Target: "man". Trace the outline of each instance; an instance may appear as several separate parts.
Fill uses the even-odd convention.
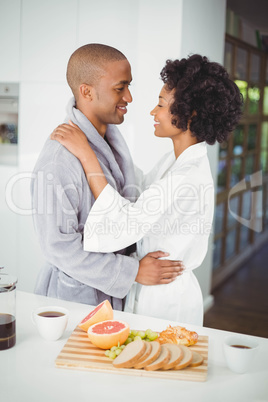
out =
[[[134,281],[147,285],[152,285],[172,282],[181,271],[180,262],[159,259],[167,254],[159,251],[149,254],[139,261],[127,255],[130,250],[122,250],[115,253],[88,253],[83,250],[83,229],[90,209],[95,201],[89,187],[80,162],[59,143],[48,139],[40,155],[34,170],[34,176],[31,187],[35,228],[47,263],[39,273],[35,291],[43,295],[95,305],[108,298],[114,309],[122,310],[124,299]],[[128,103],[132,101],[129,86],[132,79],[130,63],[122,53],[111,47],[99,44],[88,44],[76,50],[70,58],[67,69],[67,80],[74,96],[68,106],[67,119],[78,125],[86,135],[100,162],[108,182],[124,196],[133,200],[135,196],[135,183],[133,163],[125,142],[115,125],[123,122]],[[112,230],[103,226],[91,228],[96,231]]]

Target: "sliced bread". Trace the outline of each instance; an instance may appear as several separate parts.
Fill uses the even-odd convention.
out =
[[[146,348],[144,353],[143,354],[138,360],[135,364],[135,366],[140,363],[144,361],[150,354],[152,350],[152,346],[151,342],[145,341],[144,341],[146,345]]]
[[[167,370],[171,369],[177,365],[182,360],[184,355],[183,351],[179,346],[179,345],[167,343],[167,344],[164,345],[169,349],[171,356],[169,362],[162,367],[163,370]]]
[[[115,359],[113,362],[113,366],[117,368],[128,368],[133,367],[133,366],[144,353],[146,349],[146,344],[145,342],[141,340],[137,340],[128,344],[122,351]]]
[[[193,357],[193,353],[192,352],[189,348],[189,347],[182,345],[178,345],[182,350],[183,352],[183,356],[182,360],[172,369],[178,370],[182,369],[188,366],[189,366],[192,361]]]
[[[202,364],[204,359],[202,355],[199,353],[193,350],[192,352],[193,354],[193,358],[191,364],[190,362],[190,367],[196,367]]]
[[[144,367],[144,369],[150,371],[154,371],[160,369],[167,364],[170,359],[171,353],[167,347],[165,346],[167,345],[161,345],[161,351],[157,359],[150,364]]]
[[[151,347],[151,351],[147,358],[141,362],[137,362],[134,366],[134,368],[139,369],[143,368],[148,365],[152,363],[153,361],[157,359],[161,351],[161,347],[160,343],[156,341],[151,341],[153,342],[150,342],[152,349]]]

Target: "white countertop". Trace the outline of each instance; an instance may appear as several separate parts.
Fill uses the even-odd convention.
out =
[[[0,402],[63,402],[90,401],[94,402],[111,401],[143,402],[144,401],[160,402],[176,401],[185,402],[189,401],[202,402],[261,402],[268,401],[268,338],[257,338],[260,346],[255,360],[250,371],[245,374],[234,374],[226,366],[224,359],[222,346],[224,338],[231,333],[202,327],[187,325],[187,329],[194,330],[199,334],[209,336],[208,376],[206,382],[182,381],[133,376],[55,368],[55,360],[74,329],[84,316],[92,310],[92,306],[39,296],[33,294],[17,291],[17,312],[16,316],[17,334],[17,341],[15,347],[4,351],[0,351]],[[65,307],[71,312],[67,328],[62,338],[55,342],[44,341],[39,335],[31,320],[31,310],[42,305],[56,305]],[[131,328],[145,329],[150,328],[157,331],[165,329],[169,325],[179,325],[174,322],[115,311],[115,319],[121,319],[129,323]]]

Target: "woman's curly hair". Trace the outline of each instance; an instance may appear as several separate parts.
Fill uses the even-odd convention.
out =
[[[204,141],[212,145],[217,141],[220,143],[226,140],[241,118],[243,101],[242,96],[236,84],[230,79],[228,74],[224,67],[217,63],[211,62],[206,57],[196,54],[187,58],[172,61],[167,59],[165,66],[160,73],[162,79],[169,91],[174,90],[174,100],[170,107],[170,111],[173,117],[172,124],[186,132],[188,127],[188,122],[190,121],[189,129],[199,142]]]

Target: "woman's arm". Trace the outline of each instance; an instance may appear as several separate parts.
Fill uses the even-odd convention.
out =
[[[93,194],[96,200],[101,193],[105,194],[104,188],[109,190],[110,188],[96,156],[89,143],[86,136],[76,125],[69,121],[69,124],[63,124],[53,131],[51,135],[51,140],[57,140],[79,159],[83,167]],[[151,285],[155,284],[168,283],[176,279],[176,277],[182,273],[183,267],[181,261],[173,261],[169,260],[163,261],[160,260],[152,264],[152,259],[167,257],[170,254],[160,251],[156,251],[148,254],[140,260],[138,273],[135,280],[140,283],[146,285]],[[89,238],[90,236],[91,227],[86,222],[84,232],[84,250],[91,251],[85,245],[89,241],[93,252],[97,252]],[[124,240],[127,246],[135,243],[129,235],[129,239],[124,235]],[[112,252],[118,250],[118,247],[110,242],[109,247]],[[114,192],[111,197],[115,194],[120,198],[120,194],[110,187]],[[102,210],[101,219],[106,219]],[[104,197],[100,197],[96,204]],[[98,236],[93,228],[94,235]],[[114,235],[112,231],[112,240],[114,239]],[[122,196],[121,199],[126,201]],[[119,248],[120,250],[126,246]],[[127,258],[123,256],[121,258]]]
[[[95,199],[97,199],[101,193],[108,183],[101,167],[95,153],[90,146],[86,136],[79,127],[70,121],[69,120],[69,124],[63,124],[57,127],[53,132],[50,137],[52,140],[56,140],[62,144],[65,147],[79,159],[85,172],[88,182]]]

